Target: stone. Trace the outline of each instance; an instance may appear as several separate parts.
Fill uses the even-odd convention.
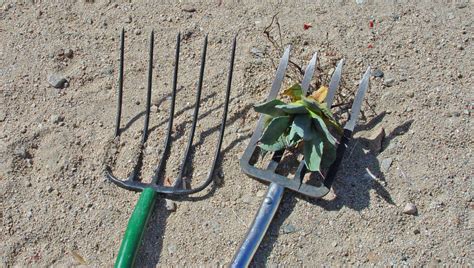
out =
[[[15,155],[23,159],[29,158],[29,154],[24,146],[19,146],[17,147],[16,147],[14,151],[14,155]]]
[[[66,78],[61,75],[57,74],[49,74],[47,78],[48,83],[55,88],[61,89],[66,87],[66,85],[68,82]]]
[[[254,55],[256,57],[263,57],[263,52],[257,48],[253,47],[250,49],[250,53]]]
[[[156,105],[152,105],[150,108],[151,112],[156,113],[159,111],[158,106]]]
[[[391,158],[386,158],[382,160],[380,166],[380,171],[383,173],[389,172],[388,171],[393,161],[393,159]]]
[[[57,124],[63,121],[64,119],[64,117],[60,115],[54,114],[50,117],[49,121],[54,124]]]
[[[171,212],[175,212],[177,207],[175,202],[171,200],[167,199],[165,199],[166,205],[165,203],[166,210]]]
[[[404,214],[412,215],[416,215],[417,213],[417,208],[415,204],[411,203],[407,203],[404,208],[403,211]]]
[[[380,125],[379,125],[374,128],[370,130],[362,131],[357,132],[354,136],[355,139],[360,139],[361,142],[365,145],[374,153],[378,153],[381,152],[383,139],[385,138],[385,132],[384,128]]]
[[[384,78],[383,85],[389,87],[393,86],[395,83],[395,79],[391,78]]]
[[[266,191],[264,190],[259,190],[256,194],[256,196],[260,198],[261,197],[263,197],[266,193]]]
[[[134,31],[135,35],[140,35],[141,34],[141,30],[139,29],[135,29]]]
[[[287,225],[282,226],[282,233],[284,234],[288,234],[293,233],[297,231],[297,229],[294,225],[290,224],[285,224]]]
[[[6,117],[6,113],[2,110],[0,110],[0,122],[1,122],[5,121]]]
[[[184,5],[181,9],[182,11],[192,13],[196,11],[196,10],[197,9],[192,6],[188,5]]]
[[[381,78],[385,76],[384,75],[383,71],[381,71],[381,70],[377,68],[378,69],[373,70],[372,72],[372,76]]]
[[[64,52],[64,56],[68,58],[73,58],[73,50],[71,49],[65,49]]]

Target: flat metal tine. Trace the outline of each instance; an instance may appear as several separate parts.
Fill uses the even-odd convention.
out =
[[[369,86],[370,72],[370,67],[369,65],[359,84],[359,88],[356,95],[351,108],[351,117],[350,117],[348,122],[345,124],[344,129],[351,131],[353,131],[357,122],[359,112],[360,112],[364,96]],[[356,115],[357,116],[352,116],[352,115]]]
[[[122,28],[120,40],[120,56],[119,75],[118,84],[117,111],[116,116],[115,133],[115,137],[119,136],[121,132],[120,131],[120,125],[122,109],[123,84],[124,70],[124,45],[125,33],[124,28]]]
[[[285,50],[283,55],[280,60],[272,86],[271,90],[269,94],[266,99],[268,101],[273,99],[277,96],[283,82],[288,64],[291,46],[288,46]],[[240,161],[248,164],[256,148],[258,141],[260,138],[264,128],[264,117],[265,116],[261,115],[258,120],[256,128],[246,149]],[[276,162],[274,169],[279,163],[275,161]],[[275,160],[271,160],[270,164]]]
[[[317,60],[317,52],[315,52],[312,58],[306,68],[302,83],[301,82],[301,87],[303,95],[304,96],[306,96],[308,92],[309,87],[312,77],[313,76]]]
[[[311,80],[314,73],[315,68],[317,60],[317,51],[313,56],[306,68],[301,86],[304,96],[306,96],[308,91]],[[274,157],[272,157],[272,160],[267,167],[268,170],[272,170],[272,171],[276,170],[278,163],[281,159],[284,150],[281,151],[279,156],[275,153]],[[301,161],[297,170],[297,173],[295,174],[295,178],[300,177],[301,177],[301,171],[306,169],[301,168],[303,164],[304,166],[304,161]]]
[[[177,83],[179,64],[180,45],[181,35],[179,32],[176,38],[176,46],[175,57],[173,78],[172,85],[172,90],[171,101],[169,111],[169,117],[166,137],[164,143],[164,149],[159,163],[153,174],[151,184],[158,184],[158,180],[160,175],[164,169],[167,158],[166,156],[169,152],[171,143],[171,139],[172,129],[174,119],[175,103],[177,91]]]
[[[185,173],[188,162],[189,156],[190,155],[198,117],[202,88],[204,73],[206,57],[207,50],[208,38],[207,34],[206,34],[202,51],[201,58],[201,63],[200,72],[197,90],[196,97],[195,107],[193,116],[193,120],[190,134],[188,142],[184,156],[178,176],[174,184],[175,187],[180,187],[183,183],[183,176]]]
[[[329,90],[328,94],[326,98],[327,107],[330,109],[332,105],[335,95],[340,83],[342,71],[342,68],[344,63],[344,59],[341,59],[338,63],[336,68],[331,78],[329,86]]]
[[[271,90],[267,98],[267,101],[274,99],[277,95],[280,89],[285,76],[287,66],[288,66],[289,57],[291,46],[288,46],[285,50],[285,51],[280,61],[279,65],[277,69],[275,78],[272,84]]]
[[[143,145],[146,141],[148,137],[149,118],[150,114],[151,105],[152,83],[153,61],[154,39],[154,30],[151,31],[150,37],[149,52],[148,73],[147,89],[146,108],[145,119],[143,132],[142,139],[142,143]]]
[[[342,67],[345,59],[341,59],[338,63],[336,68],[331,78],[329,86],[329,90],[328,94],[326,98],[327,107],[330,108],[332,104],[334,97],[339,86],[340,81],[342,72]],[[300,162],[300,163],[295,174],[294,178],[300,180],[301,182],[304,175],[307,171],[304,160]]]

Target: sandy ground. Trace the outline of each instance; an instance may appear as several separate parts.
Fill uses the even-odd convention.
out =
[[[316,50],[320,52],[319,75],[326,78],[338,59],[345,57],[344,88],[354,90],[367,64],[384,72],[384,78],[372,78],[357,137],[351,144],[334,186],[333,198],[313,200],[287,192],[279,211],[253,262],[255,266],[281,264],[289,266],[327,264],[386,265],[473,264],[473,193],[472,118],[474,101],[473,90],[473,7],[469,1],[359,1],[332,1],[300,4],[295,1],[264,1],[260,5],[246,1],[185,1],[181,3],[142,1],[112,3],[97,1],[0,1],[0,154],[1,216],[0,263],[4,266],[67,266],[85,263],[91,266],[112,266],[138,194],[116,187],[104,178],[103,171],[107,145],[113,137],[118,69],[119,32],[123,26],[126,30],[124,116],[122,121],[125,128],[114,172],[123,177],[129,172],[142,126],[146,89],[148,35],[154,28],[156,36],[155,49],[152,128],[145,155],[143,177],[148,178],[160,157],[171,88],[175,39],[178,30],[183,33],[176,121],[173,134],[174,143],[167,164],[166,177],[176,176],[190,127],[202,42],[206,32],[210,35],[202,103],[192,162],[194,182],[206,174],[218,135],[232,37],[239,31],[235,69],[228,124],[224,138],[222,162],[216,177],[220,182],[190,199],[178,199],[176,212],[166,211],[164,199],[157,201],[138,259],[140,266],[204,265],[219,266],[229,263],[261,202],[266,186],[241,174],[238,162],[252,132],[257,116],[251,107],[265,98],[274,75],[274,64],[282,52],[271,44],[263,32],[277,12],[282,38],[274,26],[271,33],[283,46],[292,45],[292,61],[304,67]],[[381,125],[386,132],[380,151],[367,145],[366,138]],[[52,73],[67,78],[68,88],[54,89],[47,80]],[[419,212],[415,215],[403,214],[406,203],[413,203]],[[286,86],[296,81],[294,77],[286,79]],[[312,27],[304,31],[303,23],[310,23]]]

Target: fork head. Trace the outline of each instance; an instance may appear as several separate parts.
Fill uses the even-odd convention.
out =
[[[282,163],[285,156],[285,150],[275,151],[271,158],[264,168],[258,166],[262,165],[257,165],[260,151],[258,144],[265,128],[265,119],[262,114],[258,121],[256,128],[244,153],[240,160],[240,165],[243,172],[253,178],[269,183],[275,183],[286,188],[310,197],[317,198],[323,197],[329,192],[333,179],[327,177],[320,181],[312,181],[304,182],[303,179],[308,172],[303,158],[301,159],[292,177],[279,174],[278,168]],[[290,47],[288,47],[283,54],[276,72],[276,76],[273,82],[271,90],[266,101],[273,100],[277,96],[282,84],[289,61]],[[344,60],[341,60],[334,71],[329,84],[329,91],[325,101],[330,108],[340,81],[341,77],[342,67]],[[306,96],[314,72],[317,60],[317,54],[316,52],[307,66],[301,85],[302,91]],[[335,172],[329,172],[333,177]],[[329,180],[331,183],[324,183]],[[317,174],[307,174],[310,175],[319,175]]]
[[[219,159],[227,117],[234,63],[236,46],[236,35],[233,39],[231,53],[227,85],[225,98],[223,115],[221,121],[220,132],[214,156],[207,178],[199,185],[193,188],[189,188],[189,183],[185,178],[193,145],[193,140],[197,124],[200,104],[207,50],[208,39],[207,34],[204,40],[201,56],[201,61],[199,79],[197,86],[192,125],[185,152],[180,167],[179,173],[172,186],[165,186],[163,181],[162,174],[164,170],[171,145],[171,137],[174,119],[175,103],[177,91],[177,85],[179,58],[181,38],[179,32],[176,39],[176,45],[171,100],[166,136],[164,142],[164,149],[158,164],[155,169],[150,183],[142,182],[139,178],[143,157],[143,147],[148,138],[149,122],[151,106],[153,61],[154,33],[153,30],[150,35],[148,72],[147,94],[145,110],[144,127],[142,134],[141,144],[140,149],[136,163],[126,179],[121,179],[113,175],[111,166],[105,166],[105,175],[110,181],[119,186],[126,189],[136,191],[141,191],[146,188],[150,188],[159,193],[170,196],[189,195],[200,191],[204,189],[212,182]],[[120,127],[122,108],[123,82],[124,72],[124,55],[125,33],[124,29],[122,29],[120,41],[120,60],[117,101],[117,109],[115,131],[115,138],[119,138],[122,131]]]

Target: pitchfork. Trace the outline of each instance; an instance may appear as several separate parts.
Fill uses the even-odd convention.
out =
[[[260,244],[278,208],[285,189],[288,189],[312,198],[320,198],[324,196],[329,192],[349,141],[352,137],[352,133],[357,122],[364,96],[369,86],[370,70],[369,66],[360,82],[358,90],[352,105],[350,117],[344,127],[343,133],[338,145],[336,159],[327,171],[323,182],[315,185],[311,185],[303,182],[303,178],[308,171],[303,160],[300,162],[293,178],[286,177],[275,172],[284,155],[285,150],[281,150],[274,153],[271,160],[267,165],[266,169],[259,168],[255,166],[259,151],[258,144],[265,127],[265,117],[261,115],[255,131],[240,161],[241,169],[249,176],[264,182],[270,183],[268,190],[259,210],[249,230],[245,239],[242,243],[232,262],[231,267],[244,267],[248,266]],[[278,94],[284,78],[289,59],[290,47],[288,47],[280,61],[267,101],[274,99]],[[330,108],[341,79],[342,66],[345,60],[340,60],[331,78],[329,86],[329,91],[326,99],[327,107]],[[307,67],[301,85],[303,94],[306,95],[315,69],[317,58],[316,52]]]
[[[106,166],[105,174],[108,179],[120,187],[130,190],[142,192],[128,223],[116,261],[115,267],[128,267],[132,266],[156,198],[158,194],[165,197],[182,196],[196,193],[206,188],[213,180],[216,167],[219,160],[227,116],[236,47],[236,35],[233,39],[225,100],[224,108],[217,145],[211,168],[205,181],[195,188],[186,188],[187,183],[183,178],[186,174],[186,169],[188,165],[198,118],[206,57],[208,38],[206,34],[202,50],[200,70],[195,103],[192,125],[189,138],[179,172],[173,186],[165,186],[160,177],[164,169],[171,144],[171,138],[177,89],[178,68],[181,36],[177,34],[171,101],[167,129],[162,156],[155,170],[150,183],[145,183],[139,180],[139,176],[143,154],[143,147],[148,138],[148,130],[151,104],[154,36],[153,30],[150,35],[147,92],[145,117],[140,150],[137,161],[126,180],[119,179],[112,174],[111,167]],[[115,130],[115,138],[120,137],[121,131],[120,125],[122,108],[122,100],[124,73],[124,48],[125,32],[122,28],[120,48],[120,67],[119,72],[117,110]]]

